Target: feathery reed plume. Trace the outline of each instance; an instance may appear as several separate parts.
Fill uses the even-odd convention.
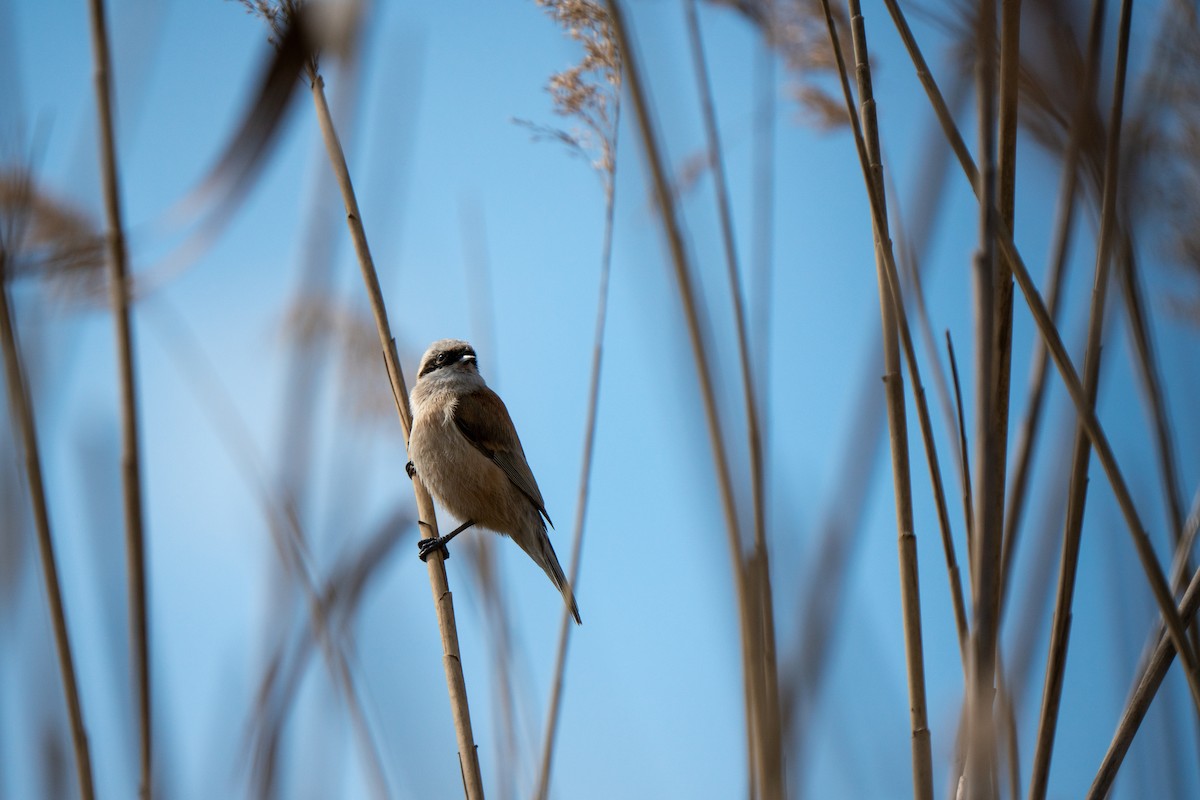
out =
[[[775,0],[709,0],[712,5],[730,7],[761,30],[764,45],[779,52],[794,81],[790,94],[803,110],[805,121],[824,131],[838,130],[850,124],[844,106],[823,84],[829,79],[836,79],[837,60],[828,38],[823,4],[818,0],[798,0],[794,2],[779,2]],[[841,7],[829,7],[840,35],[842,52],[851,52],[850,25],[846,13]]]
[[[3,236],[11,240],[17,227],[21,229],[20,249],[6,251],[5,280],[10,281],[30,277],[43,279],[52,292],[71,302],[95,304],[104,298],[106,290],[104,237],[87,214],[35,185],[20,170],[0,170],[0,218],[5,229]]]

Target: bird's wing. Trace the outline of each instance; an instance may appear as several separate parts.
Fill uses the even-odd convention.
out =
[[[509,479],[530,501],[542,516],[553,526],[545,509],[542,496],[527,462],[515,428],[503,402],[495,393],[486,387],[460,396],[454,408],[454,420],[458,429],[471,444],[501,469]]]

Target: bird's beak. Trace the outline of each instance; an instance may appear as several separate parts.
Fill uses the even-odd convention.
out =
[[[472,354],[464,354],[460,360],[466,362],[476,362],[476,356]]]

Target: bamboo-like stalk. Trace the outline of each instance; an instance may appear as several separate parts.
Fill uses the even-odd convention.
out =
[[[72,738],[75,766],[81,800],[91,800],[95,796],[92,766],[69,633],[61,590],[44,487],[40,453],[29,390],[23,366],[9,299],[7,253],[0,243],[0,347],[3,351],[6,385],[8,389],[10,412],[13,416],[13,426],[20,440],[33,513],[43,577]]]
[[[613,235],[615,215],[615,173],[605,174],[605,214],[597,308],[595,326],[580,480],[573,539],[569,583],[578,592],[583,538],[592,472],[604,339],[607,319],[608,291],[611,268]],[[549,791],[549,782],[558,722],[569,638],[575,626],[569,610],[564,606],[561,620],[551,695],[548,707],[538,784],[534,795],[537,800],[545,800]],[[616,149],[620,118],[620,102],[617,98],[612,129],[612,156],[609,168],[615,171]]]
[[[345,157],[335,129],[325,96],[323,79],[315,74],[310,76],[315,110],[328,156],[341,193],[347,216],[347,222],[374,318],[406,446],[410,435],[412,420],[408,394],[375,267],[370,251]],[[448,585],[443,557],[440,553],[426,561],[443,648],[443,661],[455,729],[465,794],[468,800],[483,799],[482,779],[471,725],[466,688],[462,668],[452,598]],[[433,538],[438,535],[435,510],[431,496],[417,475],[412,480],[422,535]]]
[[[776,797],[782,794],[783,779],[781,771],[764,775],[767,764],[782,764],[782,759],[765,759],[762,748],[778,749],[781,741],[780,728],[770,726],[779,721],[778,711],[764,714],[763,704],[767,696],[777,696],[777,690],[764,689],[763,682],[769,673],[759,668],[766,655],[762,647],[761,621],[754,614],[761,609],[754,580],[743,553],[731,472],[725,444],[707,347],[690,264],[676,212],[673,193],[665,169],[637,59],[619,1],[608,0],[607,5],[624,63],[629,90],[668,245],[694,356],[725,521],[742,637],[742,664],[747,723],[748,792],[750,796]]]
[[[121,461],[125,526],[131,648],[139,737],[139,797],[146,800],[153,794],[152,754],[152,701],[149,649],[145,539],[141,490],[137,400],[130,313],[130,286],[119,188],[114,128],[111,65],[103,0],[90,0],[89,8],[100,141],[100,160],[107,231],[110,300],[114,319],[122,422]]]
[[[1078,426],[1076,432],[1059,579],[1029,794],[1030,800],[1043,800],[1046,794],[1063,684],[1086,495],[1091,450],[1085,433]],[[1116,206],[1120,144],[1131,19],[1131,1],[1123,0],[1121,12],[1112,105],[1108,126],[1099,237],[1084,366],[1084,387],[1090,407],[1094,408],[1099,386],[1100,352],[1112,252],[1116,230]]]
[[[861,119],[856,118],[846,65],[828,0],[821,0],[831,41],[836,56],[844,95],[855,138],[871,208],[881,315],[885,375],[884,379],[889,425],[898,534],[898,546],[912,736],[912,759],[914,798],[933,798],[931,745],[926,706],[919,589],[907,442],[907,425],[897,332],[904,331],[910,370],[916,367],[906,320],[901,327],[904,311],[887,222],[879,141],[864,22],[859,0],[848,1]]]
[[[996,238],[1001,256],[1007,259],[1031,313],[1040,336],[1045,343],[1112,489],[1162,616],[1188,676],[1189,686],[1200,685],[1195,659],[1185,641],[1185,635],[1167,583],[1128,487],[1103,428],[1089,404],[1078,374],[1057,329],[1013,239],[1011,231],[1002,220],[997,220]],[[929,75],[928,70],[895,0],[885,0],[896,24],[949,143],[959,159],[965,175],[974,182],[976,167],[962,142],[962,138],[936,84]],[[1200,693],[1193,688],[1193,697]]]
[[[964,602],[961,579],[949,516],[948,504],[936,457],[928,460],[933,481],[936,509],[951,592],[951,598],[961,661],[965,674],[969,628]],[[953,433],[953,420],[945,377],[938,359],[919,270],[902,225],[903,214],[896,212],[897,247],[902,259],[899,266],[906,268],[911,284],[911,293],[916,311],[918,328],[932,365],[935,385],[940,395]],[[928,456],[936,452],[933,436],[932,422],[924,408],[927,404],[923,385],[914,376],[914,392],[920,412],[920,425],[924,448]],[[915,356],[914,352],[906,351],[906,356]]]

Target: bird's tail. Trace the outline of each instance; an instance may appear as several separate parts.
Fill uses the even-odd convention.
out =
[[[530,553],[536,562],[541,566],[562,595],[577,624],[581,624],[581,619],[571,585],[564,574],[548,536],[544,528],[542,528],[537,544],[538,554]]]

